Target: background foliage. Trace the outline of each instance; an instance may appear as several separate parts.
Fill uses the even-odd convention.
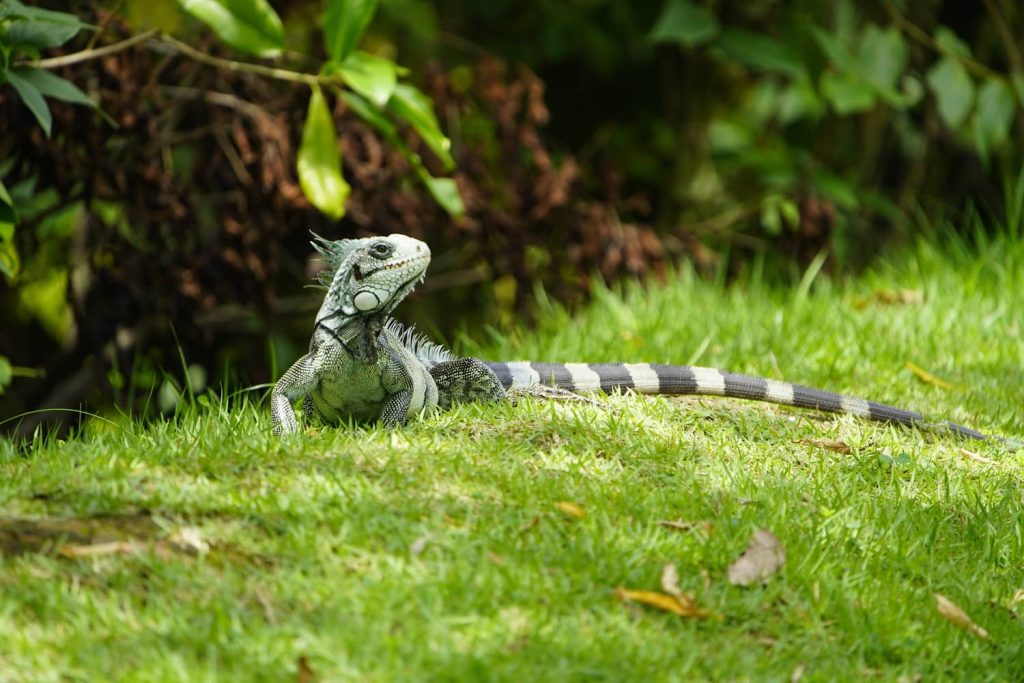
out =
[[[1017,37],[1024,35],[1024,9],[1012,0],[959,3],[939,0],[698,2],[694,0],[365,1],[143,0],[27,4],[2,0],[0,15],[0,317],[0,416],[37,408],[118,403],[132,410],[169,409],[185,386],[265,382],[302,349],[317,301],[299,288],[310,276],[307,229],[330,237],[402,231],[428,240],[436,253],[426,297],[414,299],[406,312],[436,333],[485,320],[503,327],[528,322],[536,284],[568,302],[586,295],[590,277],[657,274],[680,255],[726,275],[787,279],[822,252],[835,275],[943,225],[974,230],[977,215],[1019,237],[1024,213],[1024,59]],[[133,39],[125,49],[49,66],[40,62]],[[19,423],[27,432],[41,419],[31,415]]]

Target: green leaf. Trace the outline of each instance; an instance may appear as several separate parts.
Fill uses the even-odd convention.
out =
[[[464,214],[465,208],[455,180],[451,178],[440,178],[431,176],[424,169],[419,175],[432,196],[444,210],[454,217],[458,217]]]
[[[810,30],[816,42],[830,63],[843,72],[854,73],[858,70],[857,60],[853,54],[838,37],[816,26],[812,26]]]
[[[12,380],[13,374],[13,369],[8,359],[4,356],[0,356],[0,394],[3,394],[7,386],[9,386]]]
[[[284,29],[280,18],[266,0],[177,0],[183,9],[210,26],[223,41],[238,50],[261,57],[273,57],[279,55],[284,47]]]
[[[934,36],[937,43],[947,50],[956,55],[964,57],[971,57],[971,51],[969,45],[962,40],[951,30],[945,26],[941,26],[935,30]]]
[[[13,233],[13,226],[10,235],[4,232],[3,224],[16,224],[18,220],[17,214],[14,203],[4,183],[0,180],[0,240],[5,240],[10,238]]]
[[[341,165],[333,119],[320,89],[314,88],[310,100],[297,161],[298,174],[301,188],[309,201],[324,214],[336,220],[344,216],[346,200],[351,188],[342,176]]]
[[[33,114],[48,137],[50,136],[52,121],[52,116],[48,106],[41,92],[33,83],[26,79],[15,70],[11,70],[7,74],[8,81],[15,89],[25,104]]]
[[[956,58],[944,57],[927,73],[926,80],[936,98],[940,116],[950,129],[958,129],[964,122],[973,104],[974,98],[974,88],[972,80],[964,67]]]
[[[378,130],[387,139],[394,144],[400,143],[397,130],[394,125],[384,114],[374,107],[364,98],[351,91],[342,91],[341,96],[343,100],[358,116]]]
[[[893,27],[884,30],[871,23],[861,37],[858,57],[859,73],[863,78],[881,91],[894,91],[898,80],[905,70],[908,56],[908,49],[899,30]]]
[[[37,50],[55,47],[62,45],[87,26],[73,14],[30,7],[11,0],[6,0],[0,10],[0,19],[10,19],[5,29],[0,29],[0,42],[6,45],[30,47]]]
[[[95,108],[95,103],[73,83],[44,69],[19,67],[11,70],[36,88],[42,95],[68,102]]]
[[[987,157],[989,151],[1002,144],[1008,139],[1015,111],[1015,101],[1013,93],[1008,85],[999,78],[987,78],[978,90],[977,105],[972,122],[972,136],[983,157]]]
[[[20,259],[16,248],[13,239],[15,224],[10,222],[0,222],[0,274],[4,275],[9,281],[13,281],[17,276],[20,269]]]
[[[671,42],[690,47],[706,43],[717,35],[720,27],[717,18],[708,8],[688,0],[667,0],[658,19],[650,32],[649,37],[656,43]]]
[[[451,171],[456,165],[450,153],[450,141],[441,131],[430,99],[418,89],[408,84],[398,84],[395,88],[392,96],[388,103],[388,107],[395,115],[408,122],[417,132],[427,145],[442,162],[446,169]]]
[[[723,30],[715,44],[727,57],[752,68],[767,71],[777,71],[797,77],[804,73],[804,66],[796,52],[788,45],[767,35],[740,29],[728,28]]]
[[[355,48],[377,8],[377,0],[328,0],[324,20],[324,40],[327,53],[331,59],[340,62],[344,61]]]
[[[863,112],[872,108],[876,104],[877,94],[870,84],[846,73],[826,72],[822,76],[820,85],[823,96],[828,100],[834,110],[841,115],[845,115]]]
[[[347,85],[379,107],[383,107],[391,97],[395,90],[397,82],[397,66],[393,61],[360,51],[354,51],[337,68]]]
[[[436,178],[430,175],[419,156],[400,138],[394,124],[378,110],[358,94],[344,90],[341,95],[346,104],[361,118],[378,130],[381,134],[403,154],[433,197],[450,215],[457,217],[462,215],[465,209],[455,181],[449,178]]]

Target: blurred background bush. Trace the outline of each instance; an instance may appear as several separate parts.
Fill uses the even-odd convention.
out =
[[[678,0],[299,0],[270,2],[280,22],[253,0],[140,0],[20,3],[0,0],[0,276],[0,418],[45,408],[118,406],[137,415],[172,409],[183,386],[239,388],[267,382],[305,348],[319,293],[302,289],[314,272],[308,230],[332,239],[399,231],[428,241],[435,255],[429,279],[400,313],[435,336],[529,325],[536,287],[569,304],[585,300],[591,278],[660,277],[680,258],[730,278],[761,277],[787,282],[821,253],[834,276],[854,270],[916,238],[941,239],[946,230],[1024,232],[1024,8],[1018,0],[722,1]],[[214,4],[248,18],[256,33],[233,34],[208,13]],[[30,16],[43,7],[67,13],[80,25],[58,27]],[[40,412],[7,424],[25,433],[60,414]],[[309,77],[292,80],[233,65],[270,67]],[[316,73],[337,79],[311,98]]]

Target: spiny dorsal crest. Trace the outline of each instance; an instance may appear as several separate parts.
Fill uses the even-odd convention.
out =
[[[384,328],[398,339],[401,344],[409,350],[422,362],[429,368],[439,363],[457,359],[448,349],[430,340],[416,330],[414,326],[406,326],[390,317],[385,323]]]
[[[316,276],[318,283],[310,286],[317,289],[328,290],[338,269],[349,255],[358,245],[358,240],[349,239],[335,240],[328,240],[310,231],[314,238],[310,243],[323,257],[325,266]]]

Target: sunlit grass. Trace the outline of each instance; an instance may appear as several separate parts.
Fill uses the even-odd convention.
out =
[[[65,558],[59,535],[39,540],[25,522],[0,529],[0,680],[292,680],[306,666],[324,680],[788,679],[801,666],[808,680],[964,678],[1003,681],[1024,678],[1024,604],[1013,597],[1024,585],[1024,456],[994,443],[972,443],[902,428],[719,399],[679,400],[622,395],[600,399],[600,405],[524,400],[517,405],[470,406],[424,419],[393,434],[374,428],[316,428],[288,439],[273,439],[263,407],[243,402],[184,405],[176,419],[154,425],[93,423],[66,443],[42,436],[23,449],[0,441],[0,504],[4,517],[39,521],[97,517],[93,533],[69,524],[67,541],[79,547],[125,537],[136,543],[93,557]],[[682,270],[665,287],[598,292],[594,306],[575,317],[549,306],[540,329],[461,348],[493,358],[693,362],[831,388],[883,400],[1009,437],[1024,438],[1024,246],[999,241],[974,251],[940,252],[924,247],[866,276],[839,285],[819,278],[806,296],[750,282],[723,290]],[[615,587],[657,590],[661,566],[676,562],[683,587],[724,621],[696,621],[620,604]],[[725,572],[758,527],[771,529],[787,548],[787,566],[762,587],[729,586]],[[933,593],[947,595],[990,633],[985,641],[939,617]],[[210,549],[204,553],[170,542],[182,528],[196,528]],[[909,360],[955,385],[947,390],[920,381],[903,366]],[[710,521],[710,527],[683,533],[657,524],[663,520]],[[843,441],[853,450],[847,455],[796,442],[802,439]],[[908,303],[883,304],[880,289],[913,292]],[[584,518],[567,515],[556,504],[568,501],[582,506]],[[968,459],[964,447],[994,464]]]

